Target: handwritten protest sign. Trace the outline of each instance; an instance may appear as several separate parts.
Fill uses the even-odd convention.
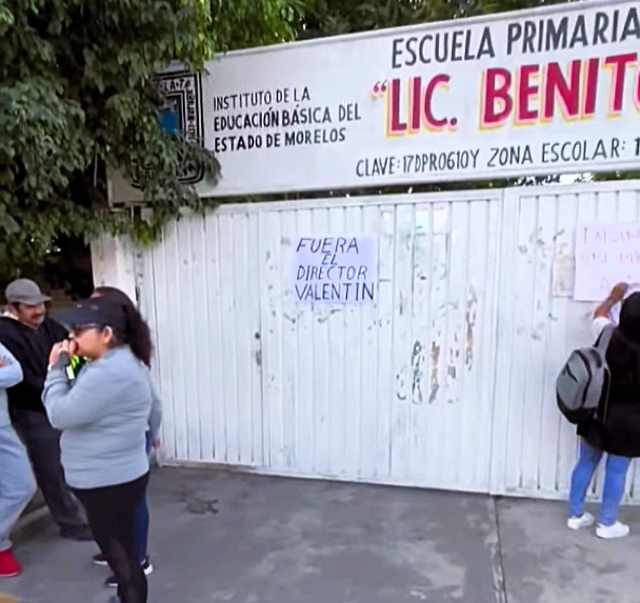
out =
[[[352,304],[371,303],[375,301],[377,296],[377,267],[378,259],[376,235],[353,235],[337,236],[333,235],[320,237],[300,237],[294,242],[295,256],[292,287],[297,303],[325,303]]]
[[[640,223],[630,223],[626,224],[584,224],[578,227],[576,235],[576,274],[574,298],[579,301],[601,301],[607,296],[613,286],[620,282],[635,283],[640,282]]]

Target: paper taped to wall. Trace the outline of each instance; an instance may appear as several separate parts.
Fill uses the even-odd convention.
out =
[[[553,277],[552,287],[553,297],[564,297],[569,298],[573,296],[575,281],[575,261],[574,257],[565,255],[566,256],[559,256],[554,260],[552,279]]]
[[[377,235],[369,234],[350,235],[340,236],[333,235],[300,237],[295,240],[295,255],[293,267],[291,288],[295,292],[296,302],[317,303],[350,304],[375,303],[376,299],[378,255]]]
[[[629,223],[625,224],[581,224],[576,230],[576,274],[574,298],[579,301],[601,301],[607,296],[613,286],[619,282],[636,283],[640,282],[640,223]]]

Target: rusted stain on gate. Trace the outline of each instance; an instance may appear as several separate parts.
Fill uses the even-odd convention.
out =
[[[465,316],[466,329],[465,344],[465,364],[468,370],[472,369],[474,358],[474,341],[475,335],[474,330],[476,323],[476,319],[478,298],[475,290],[473,286],[471,286]]]
[[[438,368],[440,356],[440,346],[434,340],[431,347],[431,360],[432,364],[431,375],[431,391],[429,401],[430,405],[434,403],[437,397],[440,388],[438,376]]]
[[[415,341],[412,356],[412,373],[413,377],[412,384],[412,399],[414,404],[420,404],[424,401],[423,396],[422,384],[423,376],[422,366],[424,359],[424,349],[422,343],[419,341]]]

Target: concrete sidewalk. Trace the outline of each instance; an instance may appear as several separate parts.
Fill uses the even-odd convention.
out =
[[[630,521],[635,535],[621,541],[599,542],[591,531],[575,533],[566,530],[563,504],[510,500],[496,501],[487,497],[425,491],[290,480],[196,470],[163,469],[153,475],[150,497],[152,507],[151,552],[156,571],[150,578],[150,603],[396,603],[425,601],[429,603],[640,603],[640,510],[625,511],[623,519]],[[108,572],[89,563],[94,546],[62,541],[53,528],[16,548],[16,552],[25,567],[24,577],[0,582],[0,602],[17,600],[23,603],[104,603],[111,593],[100,587]]]

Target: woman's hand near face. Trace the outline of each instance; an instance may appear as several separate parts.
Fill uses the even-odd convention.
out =
[[[70,358],[76,354],[77,350],[77,345],[74,341],[70,340],[65,340],[54,345],[51,351],[49,359],[49,366],[54,366],[59,363],[60,357],[65,352]]]

